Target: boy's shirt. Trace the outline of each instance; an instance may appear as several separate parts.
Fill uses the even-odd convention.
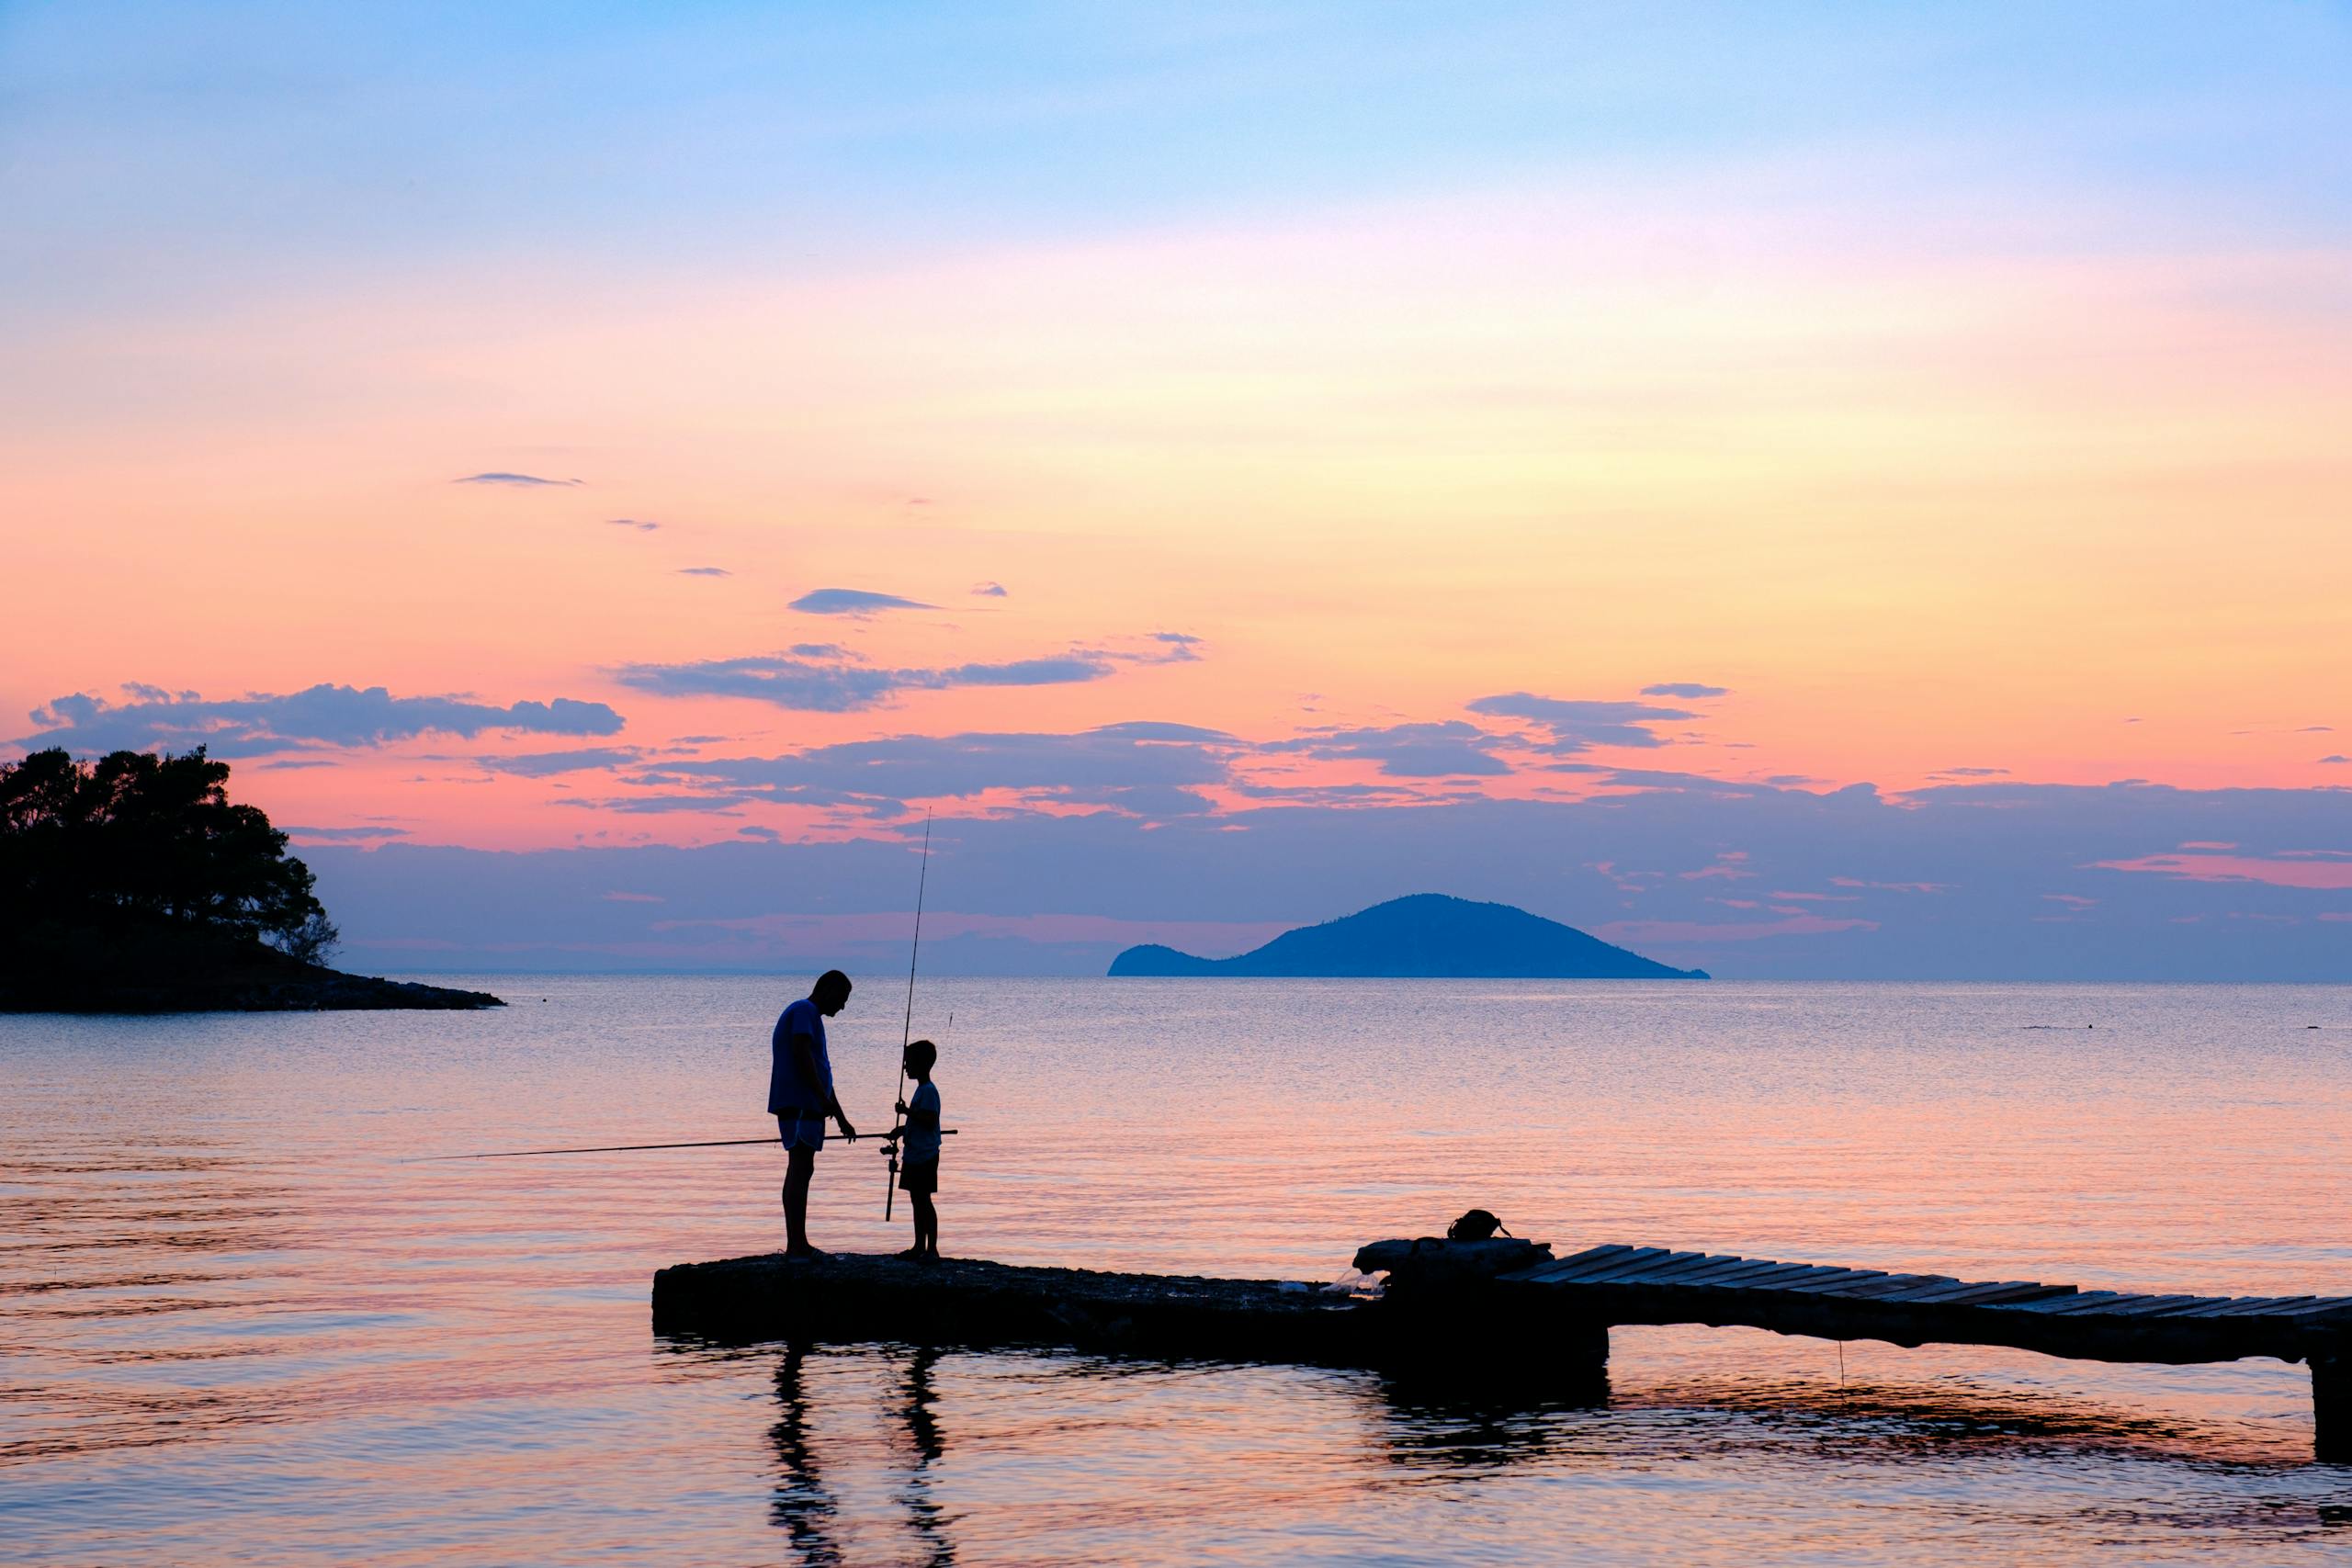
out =
[[[935,1120],[928,1129],[909,1123],[905,1144],[905,1159],[910,1165],[935,1161],[940,1157],[942,1139],[937,1122],[941,1107],[941,1098],[935,1084],[926,1081],[918,1086],[909,1103],[910,1112],[927,1112]]]

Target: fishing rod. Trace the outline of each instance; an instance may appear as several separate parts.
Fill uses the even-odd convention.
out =
[[[763,1137],[723,1140],[481,1152],[429,1156],[411,1156],[397,1163],[428,1163],[439,1161],[533,1156],[611,1152],[628,1152],[778,1144],[777,1136],[771,1134]],[[942,1135],[953,1135],[959,1130],[942,1128]],[[888,1138],[899,1136],[895,1131]]]
[[[902,1048],[897,1094],[894,1099],[894,1127],[885,1144],[888,1158],[886,1176],[886,1224],[891,1219],[897,1179],[899,1169],[899,1143],[903,1128],[906,1050],[911,1040],[911,1019],[924,896],[927,886],[928,846],[931,834],[933,808],[927,807],[910,958],[906,1006],[902,1027]]]

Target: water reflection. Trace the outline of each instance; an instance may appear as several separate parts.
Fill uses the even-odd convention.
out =
[[[946,1450],[936,1417],[933,1371],[942,1353],[934,1348],[918,1347],[907,1354],[901,1414],[914,1457],[899,1495],[907,1510],[913,1533],[928,1552],[922,1560],[931,1568],[945,1568],[956,1562],[955,1545],[947,1530],[948,1518],[934,1495],[931,1467],[943,1459]]]
[[[840,1506],[819,1465],[809,1434],[811,1411],[804,1382],[808,1350],[801,1345],[788,1345],[777,1361],[774,1382],[781,1412],[769,1435],[777,1458],[778,1472],[770,1506],[771,1521],[786,1532],[800,1562],[812,1565],[838,1564],[844,1560],[832,1530]]]
[[[1420,1471],[1431,1468],[1473,1472],[1530,1466],[1555,1457],[1571,1425],[1571,1414],[1606,1409],[1610,1390],[1604,1374],[1584,1387],[1536,1395],[1512,1392],[1507,1376],[1498,1375],[1469,1383],[1427,1373],[1385,1375],[1370,1384],[1383,1457],[1392,1464]]]
[[[832,1475],[839,1469],[854,1489],[862,1478],[868,1486],[877,1456],[850,1435],[870,1390],[881,1395],[881,1408],[871,1411],[894,1430],[880,1460],[890,1474],[889,1494],[916,1548],[904,1560],[945,1568],[958,1561],[949,1515],[934,1493],[937,1478],[933,1470],[947,1456],[933,1375],[944,1353],[934,1347],[845,1348],[828,1355],[807,1345],[787,1344],[776,1355],[773,1382],[778,1414],[768,1433],[776,1465],[768,1510],[771,1524],[785,1532],[794,1562],[818,1568],[869,1554],[874,1519],[853,1520]],[[842,1369],[838,1378],[813,1380],[810,1370],[820,1363]],[[823,1395],[811,1392],[812,1380],[836,1384]],[[665,1348],[689,1352],[690,1347],[674,1341]]]

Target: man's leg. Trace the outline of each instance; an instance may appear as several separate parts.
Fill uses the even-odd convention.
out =
[[[815,1151],[804,1145],[796,1145],[789,1149],[787,1175],[781,1193],[787,1231],[787,1252],[797,1254],[813,1251],[808,1239],[806,1219],[808,1194],[813,1176]]]

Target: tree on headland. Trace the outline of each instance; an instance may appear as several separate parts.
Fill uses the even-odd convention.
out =
[[[287,838],[259,808],[228,799],[229,764],[209,759],[202,747],[180,757],[118,750],[93,763],[79,763],[63,748],[42,750],[0,767],[0,903],[14,931],[0,953],[0,968],[23,988],[72,989],[104,984],[107,971],[198,968],[233,961],[264,943],[307,964],[321,962],[337,939],[304,863],[286,854]]]

